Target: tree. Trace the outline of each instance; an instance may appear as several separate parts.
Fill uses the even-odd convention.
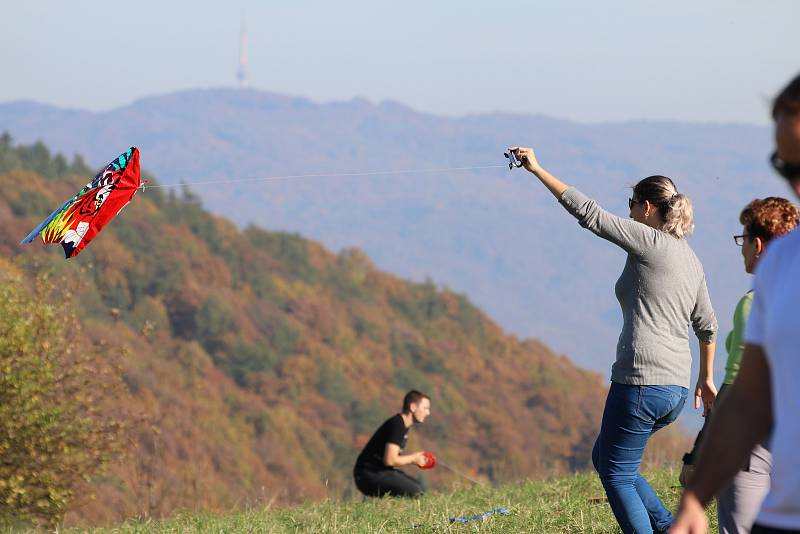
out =
[[[53,296],[54,285],[41,276],[32,292],[27,290],[20,280],[4,277],[0,282],[0,415],[0,523],[32,522],[52,526],[61,521],[66,510],[81,485],[87,482],[121,449],[124,426],[108,409],[110,399],[121,394],[123,385],[119,371],[98,355],[83,341],[84,335],[65,295]]]
[[[12,136],[7,132],[3,132],[0,136],[0,173],[6,173],[12,170],[19,168],[22,164],[18,154],[14,149]]]

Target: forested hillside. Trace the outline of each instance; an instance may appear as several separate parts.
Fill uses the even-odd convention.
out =
[[[54,304],[75,310],[82,326],[72,334],[117,362],[127,392],[113,397],[128,423],[126,447],[74,502],[67,519],[72,523],[93,523],[133,516],[160,516],[180,509],[215,510],[259,502],[280,503],[351,495],[350,473],[356,454],[377,424],[396,411],[403,392],[412,386],[432,394],[432,417],[412,437],[409,447],[430,450],[455,467],[487,481],[507,481],[587,468],[606,390],[600,375],[576,368],[567,357],[555,355],[540,342],[507,335],[463,296],[430,282],[414,284],[376,269],[363,253],[354,248],[335,254],[297,235],[268,232],[253,226],[240,231],[231,221],[208,214],[189,190],[148,189],[137,194],[130,205],[76,258],[65,261],[60,247],[17,244],[37,223],[78,190],[92,175],[80,158],[53,157],[44,145],[15,147],[9,135],[0,138],[0,213],[3,280],[28,280],[45,271],[65,287]],[[433,488],[452,485],[456,480],[448,471],[435,470],[425,475]],[[682,438],[667,436],[660,446],[663,458],[674,458]]]
[[[8,129],[27,144],[41,138],[53,149],[81,154],[98,167],[129,144],[138,144],[150,169],[165,183],[341,172],[346,175],[322,178],[206,186],[195,189],[209,211],[230,218],[241,228],[252,222],[264,228],[301,233],[336,251],[357,245],[382,269],[422,282],[428,276],[466,295],[505,329],[522,337],[536,337],[582,366],[608,375],[622,318],[612,287],[625,261],[624,253],[580,228],[527,172],[504,168],[503,151],[510,144],[531,144],[547,170],[589,195],[613,213],[626,216],[630,185],[653,173],[670,176],[694,204],[697,229],[689,241],[704,264],[712,300],[723,332],[729,329],[734,306],[750,283],[740,266],[741,256],[729,237],[738,231],[740,210],[751,198],[788,194],[765,163],[772,143],[769,127],[737,124],[646,122],[583,124],[542,115],[491,113],[452,117],[420,112],[396,102],[377,103],[362,99],[326,103],[253,89],[219,89],[190,90],[150,96],[106,112],[70,110],[32,102],[0,103],[0,129]],[[495,164],[502,168],[465,171],[384,176],[346,176],[348,172],[481,166]],[[536,95],[531,95],[531,109],[540,109]],[[764,118],[770,111],[765,99]]]

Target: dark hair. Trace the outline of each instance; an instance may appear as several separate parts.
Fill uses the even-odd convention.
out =
[[[411,409],[411,404],[418,404],[422,399],[426,399],[430,400],[429,396],[419,391],[415,390],[411,390],[404,396],[403,403],[403,413],[409,413]]]
[[[768,197],[764,199],[756,199],[749,203],[740,214],[740,221],[751,240],[757,236],[765,242],[794,230],[800,217],[800,210],[788,200],[780,197]]]
[[[772,113],[773,119],[777,120],[780,115],[783,114],[791,116],[800,113],[800,75],[798,75],[778,94],[773,103]]]
[[[658,175],[653,175],[639,181],[633,188],[634,197],[639,201],[646,200],[657,207],[664,223],[661,230],[671,234],[677,238],[682,238],[692,233],[694,228],[693,219],[693,210],[691,202],[688,197],[678,192],[676,186],[669,177]]]

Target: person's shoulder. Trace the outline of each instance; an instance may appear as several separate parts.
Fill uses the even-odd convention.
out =
[[[764,255],[759,262],[756,273],[757,274],[762,271],[773,270],[780,267],[784,262],[791,261],[800,254],[800,232],[793,231],[785,235],[775,239],[770,242]]]
[[[673,235],[663,231],[658,232],[666,236],[665,241],[671,244],[674,248],[685,249],[690,256],[695,260],[699,261],[697,256],[687,237],[683,237],[679,238]]]
[[[767,258],[771,255],[793,255],[800,254],[800,232],[795,230],[773,240],[769,245],[766,256]]]
[[[795,260],[800,254],[800,232],[794,231],[770,242],[765,253],[758,263],[755,272],[754,288],[770,289],[775,283],[786,282],[783,271],[787,269],[792,269]]]
[[[397,426],[401,426],[405,429],[405,423],[400,413],[394,415],[387,420],[385,424],[390,425],[394,427]]]
[[[387,428],[396,426],[397,424],[398,418],[402,423],[402,416],[401,418],[399,414],[394,414],[386,419],[380,426],[379,428]]]
[[[404,438],[408,431],[405,425],[405,422],[400,414],[397,414],[388,420],[385,425],[387,429],[388,437],[396,439]]]
[[[631,219],[619,218],[632,228],[636,229],[637,239],[642,246],[640,256],[643,261],[648,262],[660,257],[674,257],[676,251],[682,250],[685,245],[680,242],[685,240],[675,238],[674,236],[662,230],[654,228],[646,224]]]
[[[754,293],[752,290],[745,293],[740,299],[736,306],[734,313],[735,316],[740,316],[745,319],[749,314],[752,305]]]
[[[683,254],[684,261],[687,261],[697,272],[700,276],[704,276],[704,270],[702,262],[690,244],[686,237],[680,238],[667,234],[671,246],[680,252],[679,253]]]

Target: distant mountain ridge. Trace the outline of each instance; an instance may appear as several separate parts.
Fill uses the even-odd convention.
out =
[[[612,124],[580,124],[546,117],[498,113],[449,118],[420,113],[394,102],[373,104],[363,99],[325,103],[252,90],[212,89],[187,91],[145,98],[111,111],[96,113],[62,109],[26,102],[0,104],[0,130],[10,130],[23,143],[41,139],[57,150],[82,153],[94,164],[101,164],[132,143],[141,147],[143,165],[166,183],[298,174],[503,164],[502,151],[509,144],[532,144],[546,167],[618,214],[627,214],[627,186],[650,174],[670,175],[695,203],[697,230],[691,242],[705,265],[712,297],[723,329],[728,327],[735,300],[749,286],[730,236],[738,230],[738,210],[753,197],[784,192],[764,163],[770,144],[769,128],[734,124],[693,124],[643,121]],[[208,209],[242,224],[253,222],[268,228],[299,232],[336,249],[358,245],[382,268],[419,280],[429,277],[467,294],[503,326],[520,335],[538,337],[583,365],[606,373],[612,360],[621,317],[611,289],[625,259],[621,252],[582,231],[529,174],[501,170],[415,175],[315,179],[194,188]]]

